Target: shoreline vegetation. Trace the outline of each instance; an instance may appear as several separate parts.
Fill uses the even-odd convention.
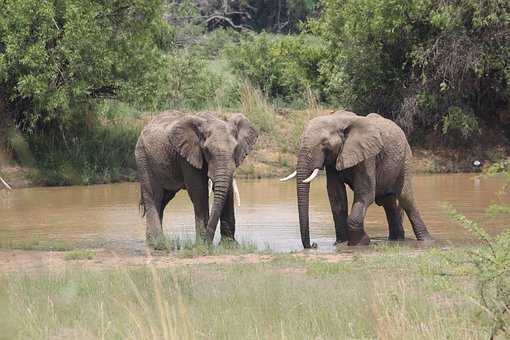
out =
[[[446,249],[428,248],[418,250],[393,244],[371,247],[365,251],[329,254],[311,252],[290,254],[255,253],[251,250],[224,250],[213,255],[179,253],[167,255],[119,255],[100,249],[55,251],[16,251],[0,250],[0,303],[2,307],[0,325],[7,338],[134,338],[138,339],[251,338],[377,338],[392,339],[407,338],[426,339],[449,338],[481,339],[493,336],[504,338],[506,329],[497,324],[499,315],[488,309],[480,299],[478,277],[470,274],[474,267],[468,255],[474,248],[459,247]],[[499,296],[485,288],[490,303]]]
[[[24,136],[19,130],[11,129],[6,132],[8,151],[0,152],[0,172],[4,179],[15,188],[35,186],[80,185],[101,184],[136,181],[136,168],[133,152],[139,134],[144,125],[158,113],[142,113],[133,111],[126,117],[120,108],[107,110],[118,110],[122,113],[108,113],[100,116],[96,125],[87,133],[79,136],[67,143],[57,136],[48,137],[41,135]],[[259,140],[254,149],[236,172],[238,179],[279,178],[293,171],[301,132],[307,121],[318,115],[328,114],[335,110],[321,108],[302,110],[267,107],[267,115],[272,122],[269,130],[262,129]],[[471,148],[453,147],[436,142],[441,132],[430,130],[429,146],[413,146],[413,170],[419,174],[474,172],[484,171],[490,173],[503,172],[510,168],[510,159],[505,145],[490,143]],[[210,110],[221,117],[226,117],[237,110]],[[475,160],[482,162],[480,167],[472,165]],[[177,110],[183,112],[193,112],[190,110]]]

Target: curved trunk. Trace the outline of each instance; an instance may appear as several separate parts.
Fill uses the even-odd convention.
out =
[[[303,183],[303,180],[310,176],[313,169],[311,169],[311,160],[307,149],[301,149],[297,161],[297,191],[298,207],[300,228],[302,244],[304,248],[311,248],[309,232],[309,195],[310,183]]]
[[[212,243],[218,222],[225,203],[226,198],[229,190],[232,183],[233,175],[233,171],[220,171],[215,174],[213,180],[212,178],[213,186],[214,198],[211,212],[207,226],[207,234],[208,240]]]

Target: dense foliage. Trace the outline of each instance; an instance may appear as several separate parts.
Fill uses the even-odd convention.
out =
[[[99,99],[114,98],[145,105],[154,105],[160,91],[164,64],[163,49],[168,49],[172,41],[172,32],[161,16],[164,6],[163,0],[95,1],[59,0],[55,1],[17,0],[0,1],[0,95],[0,108],[16,121],[26,132],[48,128],[67,129],[89,123]]]
[[[95,150],[98,145],[133,145],[140,125],[138,112],[171,109],[192,110],[243,111],[271,141],[281,140],[273,125],[281,118],[291,125],[293,138],[286,138],[278,150],[293,150],[303,125],[311,114],[284,113],[292,109],[307,109],[316,115],[321,105],[336,108],[343,107],[359,113],[378,112],[395,120],[417,144],[434,128],[434,139],[450,145],[463,145],[491,137],[482,132],[495,123],[510,124],[510,4],[500,0],[279,0],[205,1],[187,0],[129,0],[125,1],[71,0],[38,1],[0,0],[0,115],[4,118],[0,127],[16,125],[22,131],[14,141],[6,140],[18,160],[27,159],[23,155],[31,153],[36,166],[46,172],[73,167],[85,183],[132,176],[131,154],[116,159],[108,151],[77,156],[76,150]],[[109,128],[117,131],[109,141],[92,143],[93,139],[104,140]],[[67,175],[50,183],[71,183]],[[119,111],[101,110],[106,106]],[[494,159],[484,154],[479,159]],[[70,157],[53,157],[54,153]],[[131,132],[129,124],[137,125]]]
[[[327,56],[322,62],[322,74],[327,80],[327,90],[331,100],[340,102],[359,112],[383,112],[395,118],[407,131],[411,131],[416,123],[425,126],[439,123],[447,114],[445,132],[458,130],[462,136],[471,135],[477,131],[477,121],[472,118],[489,118],[499,109],[504,109],[509,104],[510,58],[510,7],[507,1],[493,0],[476,1],[470,0],[427,1],[377,0],[323,0],[323,11],[320,17],[312,23],[313,30],[327,42]],[[470,121],[467,127],[464,123],[465,119]]]
[[[256,35],[249,35],[238,44],[231,47],[228,51],[229,58],[234,71],[245,77],[271,97],[290,101],[302,98],[305,91],[312,90],[318,95],[322,93],[323,86],[319,72],[319,65],[323,52],[322,42],[316,37],[310,35],[302,34],[295,36],[276,36],[264,33]]]

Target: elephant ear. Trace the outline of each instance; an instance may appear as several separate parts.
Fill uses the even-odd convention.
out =
[[[203,163],[202,148],[201,146],[204,139],[204,135],[203,131],[206,120],[202,118],[194,116],[185,116],[176,122],[169,130],[169,139],[170,143],[175,150],[195,168],[202,169]]]
[[[337,158],[336,164],[336,168],[339,172],[344,169],[352,167],[367,159],[376,156],[382,149],[383,145],[381,135],[379,129],[366,118],[361,118],[352,122],[344,131],[345,139],[343,147]]]
[[[228,122],[232,128],[234,136],[238,143],[234,155],[236,166],[240,165],[244,159],[252,149],[255,144],[258,137],[258,133],[246,117],[242,114],[238,113],[229,118]]]

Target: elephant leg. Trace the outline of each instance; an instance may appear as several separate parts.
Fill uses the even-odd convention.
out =
[[[235,224],[234,201],[234,197],[232,185],[228,192],[225,200],[225,204],[220,216],[220,230],[222,238],[222,242],[225,239],[231,240],[235,240],[234,236],[235,232]]]
[[[153,246],[157,244],[163,237],[162,220],[162,202],[164,194],[162,189],[144,189],[142,186],[142,194],[145,208],[146,218],[146,239],[149,244]]]
[[[416,205],[410,183],[405,183],[401,194],[398,199],[400,205],[406,213],[410,221],[415,235],[418,241],[422,241],[433,240],[429,233],[424,222],[423,221],[417,208]]]
[[[348,205],[345,185],[340,177],[339,173],[332,167],[326,167],[327,181],[327,190],[332,214],[335,226],[336,238],[335,244],[339,244],[348,240],[347,229]]]
[[[395,195],[389,195],[380,200],[384,208],[387,219],[389,232],[388,240],[405,240],[405,234],[404,229],[402,223],[402,210],[398,204]]]
[[[193,204],[194,209],[195,219],[196,242],[198,243],[207,241],[207,233],[206,229],[209,218],[208,186],[208,179],[205,174],[197,171],[184,173],[184,179],[188,194]]]
[[[351,211],[347,219],[349,246],[358,245],[367,245],[370,243],[370,239],[364,230],[364,221],[368,207],[375,201],[375,161],[370,162],[363,162],[356,166],[354,178],[354,199]]]

